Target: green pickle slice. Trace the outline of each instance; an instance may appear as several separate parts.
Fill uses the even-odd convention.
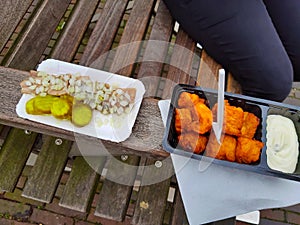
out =
[[[53,104],[54,101],[58,99],[58,97],[53,97],[55,96],[46,95],[48,96],[39,96],[35,97],[34,104],[34,106],[37,112],[40,112],[42,114],[50,114],[51,112],[51,108]]]
[[[36,112],[34,105],[34,101],[35,99],[34,98],[30,99],[30,100],[26,102],[26,112],[29,114],[38,115],[42,114],[40,112]]]
[[[55,117],[60,119],[64,119],[68,118],[69,111],[71,110],[71,107],[66,99],[60,98],[57,99],[57,100],[52,103],[51,110],[51,114]]]
[[[41,96],[37,96],[27,101],[26,106],[26,111],[28,114],[39,115],[46,114],[50,114],[51,112],[51,107],[55,99],[56,101],[57,97],[51,96],[47,96],[43,97]]]
[[[93,113],[91,108],[89,105],[81,103],[78,103],[74,104],[72,112],[72,120],[71,120],[73,124],[79,127],[81,127],[85,126],[90,123],[90,122],[92,118]]]

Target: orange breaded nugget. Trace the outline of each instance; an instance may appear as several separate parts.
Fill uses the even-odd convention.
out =
[[[243,108],[232,106],[230,105],[227,100],[225,100],[224,109],[224,119],[223,128],[225,133],[229,135],[238,136],[242,135],[241,134],[241,129],[243,125],[244,113],[245,112],[241,109]],[[216,119],[217,115],[217,104],[215,104],[212,111],[213,111],[214,119]]]
[[[225,117],[224,119],[225,133],[231,135],[239,136],[241,133],[241,129],[243,125],[244,112],[243,112],[242,108],[233,106],[226,105],[225,108]]]
[[[227,135],[222,136],[221,139],[221,146],[218,142],[213,132],[212,132],[209,138],[205,152],[205,155],[210,157],[222,160],[227,160],[233,162],[234,162],[236,158],[235,155],[237,153],[235,153],[237,142],[235,138],[231,136]]]
[[[264,144],[262,142],[255,140],[243,137],[239,137],[237,140],[236,157],[237,162],[242,163],[246,163],[248,164],[253,163],[258,161],[260,157],[261,149],[262,149]]]
[[[192,119],[191,115],[190,110],[186,108],[181,108],[183,109],[175,109],[175,129],[177,133],[177,134],[181,134],[183,131],[184,130],[188,130],[190,126],[191,122],[192,124]]]
[[[242,137],[246,137],[252,139],[256,132],[258,124],[259,126],[260,121],[261,120],[252,113],[248,112],[244,112],[244,116],[243,125],[241,129],[241,135]]]
[[[178,107],[181,108],[187,108],[192,107],[199,102],[205,103],[204,102],[205,100],[201,98],[196,94],[192,94],[187,92],[182,92],[179,97],[178,100]]]
[[[200,135],[192,132],[188,132],[190,133],[185,133],[179,136],[178,137],[179,145],[184,149],[188,151],[193,152],[197,154],[199,154],[205,150],[208,138],[205,136]]]
[[[212,126],[213,116],[211,111],[204,103],[198,102],[194,107],[194,108],[196,115],[192,116],[193,118],[196,117],[196,120],[194,120],[189,129],[200,134],[204,134],[209,131],[210,131]]]

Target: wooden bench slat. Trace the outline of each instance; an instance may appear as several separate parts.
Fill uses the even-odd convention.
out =
[[[120,41],[119,46],[123,46],[118,48],[110,69],[110,71],[114,73],[118,73],[123,75],[130,76],[133,69],[133,64],[135,61],[139,51],[139,44],[135,43],[141,41],[146,31],[154,4],[155,0],[150,0],[146,1],[142,0],[136,0],[133,7],[132,11],[126,25]]]
[[[167,178],[160,182],[154,181],[152,185],[149,181],[150,181],[155,177],[170,177],[174,171],[171,159],[170,157],[162,161],[162,165],[159,169],[154,165],[156,160],[147,159],[146,164],[142,178],[141,185],[138,196],[132,221],[133,224],[140,224],[144,225],[151,224],[162,224],[165,209],[166,205],[169,188],[170,182],[170,178]]]
[[[12,128],[4,142],[4,143],[0,152],[0,169],[1,173],[0,180],[0,190],[4,191],[13,192],[14,189],[17,183],[18,179],[21,174],[26,162],[28,158],[37,135],[37,133],[25,134],[24,130]]]
[[[198,72],[198,77],[197,81],[199,86],[215,89],[219,88],[218,87],[218,70],[222,68],[220,64],[216,63],[204,50],[202,52],[199,71]],[[226,91],[229,92],[237,93],[241,93],[241,88],[239,84],[234,78],[230,72],[227,77],[227,82]]]
[[[179,188],[178,189],[176,192],[174,202],[173,216],[172,218],[171,225],[189,225],[186,215],[186,214],[182,200]]]
[[[13,119],[13,117],[17,117],[15,110],[17,104],[22,95],[21,92],[20,82],[24,79],[29,76],[28,72],[11,69],[3,67],[0,67],[1,80],[0,84],[0,88],[2,91],[0,92],[0,96],[2,100],[1,102],[0,100],[0,106],[1,114],[3,113],[3,116],[8,118],[8,120],[10,120],[9,118]],[[1,115],[1,120],[3,118]]]
[[[139,78],[152,77],[146,80],[142,79],[145,86],[146,90],[145,96],[155,96],[157,89],[159,85],[159,79],[154,79],[154,77],[158,77],[160,76],[167,53],[168,47],[169,47],[168,42],[170,39],[172,32],[173,24],[174,26],[173,20],[168,10],[163,1],[160,1],[157,12],[155,17],[154,22],[149,39],[150,40],[147,44],[143,58],[143,62],[142,62],[139,70],[138,77]]]
[[[59,203],[60,206],[74,210],[82,212],[86,212],[94,193],[95,188],[97,182],[99,178],[99,174],[98,171],[101,171],[104,166],[105,162],[105,157],[82,157],[78,156],[80,157],[76,157],[72,165],[72,169],[68,180],[64,189],[64,191]],[[93,166],[92,168],[86,160],[93,161]],[[98,170],[95,170],[96,166]]]
[[[76,53],[78,47],[85,32],[86,28],[87,28],[95,10],[96,10],[99,0],[80,0],[75,7],[75,8],[65,26],[64,30],[55,46],[53,51],[50,57],[64,61],[71,61]]]
[[[11,1],[0,1],[0,7],[1,11],[0,18],[0,51],[1,51],[19,23],[22,18],[33,1],[34,0],[13,0]]]
[[[36,65],[43,53],[46,48],[51,37],[54,32],[56,27],[64,14],[71,0],[44,0],[39,7],[27,29],[23,34],[18,43],[16,47],[12,53],[9,58],[5,58],[5,65],[16,69],[20,69],[27,70],[34,69]]]
[[[175,43],[172,56],[171,55],[171,60],[166,83],[164,89],[163,95],[163,99],[167,99],[171,97],[172,92],[174,84],[183,83],[189,83],[191,78],[189,74],[191,71],[192,63],[194,55],[194,51],[196,46],[195,42],[181,29],[179,29]]]
[[[44,142],[35,164],[32,169],[32,171],[24,188],[22,195],[24,197],[47,203],[50,203],[54,195],[62,173],[64,169],[67,160],[71,145],[71,142],[62,139],[62,145],[54,145],[55,141],[58,138],[48,136],[44,138]]]
[[[140,159],[140,157],[134,156],[128,156],[128,159],[125,161],[121,161],[120,157],[116,158],[112,158],[108,165],[107,170],[106,178],[102,186],[100,194],[98,203],[95,211],[95,215],[105,218],[110,219],[117,221],[123,221],[126,215],[127,207],[128,206],[132,190],[132,187],[134,183]]]
[[[207,88],[217,89],[218,87],[218,72],[220,68],[221,70],[221,66],[214,61],[203,49],[201,56],[200,66],[199,68],[197,82],[199,86]]]
[[[94,68],[98,68],[100,69],[104,66],[105,56],[103,59],[99,58],[102,55],[109,51],[112,44],[120,22],[126,7],[128,0],[117,0],[119,1],[111,0],[107,0],[95,27],[93,32],[90,37],[88,43],[82,56],[80,62],[81,65],[89,65]]]

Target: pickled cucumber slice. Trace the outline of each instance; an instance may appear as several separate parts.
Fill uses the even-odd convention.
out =
[[[72,123],[76,126],[81,127],[85,126],[89,124],[92,118],[93,113],[91,108],[89,105],[81,103],[77,103],[75,104],[74,104],[72,112]]]
[[[26,102],[26,112],[29,114],[38,115],[41,113],[37,112],[36,111],[34,106],[34,102],[35,98],[33,98],[29,100]]]
[[[34,107],[37,113],[44,114],[50,114],[51,112],[51,108],[54,102],[54,101],[58,99],[58,97],[50,96],[51,95],[47,95],[45,96],[38,96],[34,98]]]
[[[61,99],[65,99],[69,104],[69,105],[73,105],[74,99],[74,97],[69,95],[64,95],[60,96]]]
[[[68,118],[69,113],[71,110],[71,106],[67,100],[62,98],[59,98],[53,102],[51,108],[51,114],[55,117],[60,119],[64,119]]]
[[[57,99],[57,97],[49,96],[41,97],[43,96],[37,96],[33,98],[26,102],[26,112],[29,114],[37,115],[50,114],[51,112],[51,107],[55,99]]]

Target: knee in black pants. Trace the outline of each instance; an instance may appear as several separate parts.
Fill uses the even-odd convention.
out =
[[[293,82],[293,69],[290,62],[287,64],[281,65],[276,68],[271,65],[263,71],[257,72],[253,76],[257,76],[256,83],[252,84],[248,82],[241,81],[242,91],[243,89],[243,94],[255,97],[276,101],[281,102],[288,96],[291,90]],[[250,76],[252,74],[247,74]]]

